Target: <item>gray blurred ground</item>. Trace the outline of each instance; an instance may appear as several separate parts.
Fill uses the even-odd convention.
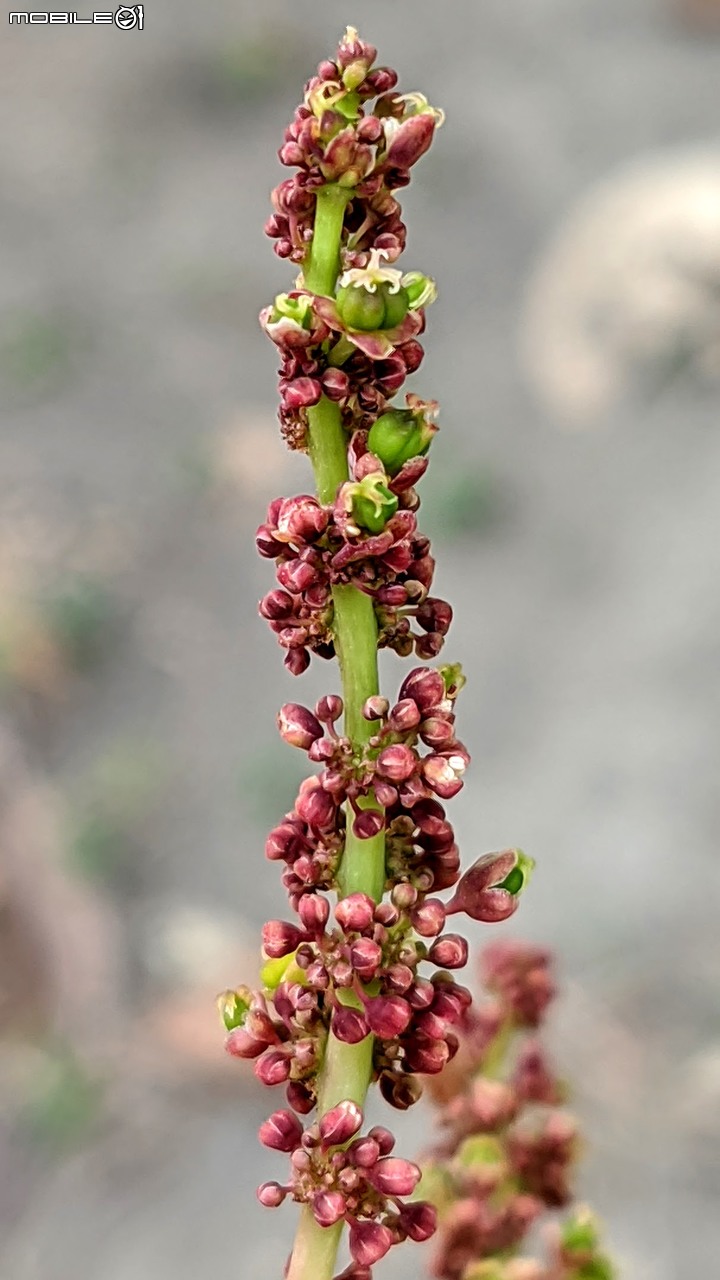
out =
[[[29,959],[3,1052],[0,1086],[8,1096],[2,1275],[10,1280],[178,1280],[280,1275],[292,1214],[263,1215],[251,1189],[279,1166],[253,1143],[266,1100],[236,1066],[223,1062],[211,1001],[216,989],[249,975],[259,921],[283,909],[275,872],[261,857],[263,833],[292,798],[300,766],[273,738],[275,706],[329,688],[327,667],[293,684],[255,612],[270,573],[253,555],[252,534],[270,496],[309,485],[305,461],[284,456],[274,431],[274,360],[254,317],[289,277],[261,235],[279,136],[305,76],[350,20],[449,118],[405,201],[411,235],[407,260],[441,282],[417,389],[444,405],[433,478],[424,482],[439,562],[437,589],[457,606],[449,653],[469,670],[460,718],[475,770],[452,811],[465,856],[520,843],[539,863],[516,930],[559,949],[565,994],[554,1025],[556,1055],[575,1082],[577,1107],[590,1138],[581,1187],[603,1216],[626,1280],[709,1279],[719,1272],[720,1053],[717,826],[720,460],[716,386],[686,369],[632,383],[583,430],[562,429],[519,372],[518,345],[528,279],[567,212],[596,182],[659,151],[677,155],[716,143],[720,42],[679,25],[663,0],[457,0],[450,4],[235,3],[202,7],[166,1],[146,5],[146,31],[4,29],[1,41],[0,366],[5,407],[0,438],[0,649],[6,669],[1,789],[10,826],[0,889],[36,922],[38,955],[72,952],[63,967]],[[101,617],[93,662],[71,662],[53,604],[74,596],[87,583]],[[67,1053],[105,1084],[97,1115],[86,1131],[63,1114],[67,1088],[85,1098],[82,1083],[35,1083]],[[382,1274],[416,1277],[420,1254],[399,1249]],[[411,1149],[426,1122],[419,1113],[397,1124]],[[383,669],[389,689],[401,674],[393,658]]]

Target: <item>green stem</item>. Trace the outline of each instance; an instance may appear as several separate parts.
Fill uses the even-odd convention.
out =
[[[333,635],[341,673],[345,715],[345,730],[355,749],[361,749],[373,734],[373,724],[364,719],[361,709],[368,698],[378,693],[377,628],[372,599],[352,586],[340,586],[333,589]],[[354,1046],[341,1042],[330,1033],[318,1082],[318,1115],[348,1098],[363,1108],[372,1074],[373,1036]],[[314,232],[305,278],[308,290],[333,297],[338,277],[344,212],[351,193],[334,185],[318,191]],[[338,405],[324,398],[308,411],[310,453],[320,502],[333,503],[338,489],[348,478],[347,439]],[[363,840],[353,836],[349,814],[345,848],[338,876],[340,896],[362,891],[378,902],[383,896],[385,880],[385,834]],[[303,1208],[287,1280],[331,1280],[342,1232],[342,1223],[332,1228],[319,1228],[309,1208]],[[357,997],[344,992],[343,999],[357,1001]],[[372,798],[366,804],[377,807]]]

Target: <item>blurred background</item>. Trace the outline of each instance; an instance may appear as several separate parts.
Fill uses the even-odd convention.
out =
[[[401,85],[446,108],[447,123],[404,199],[411,239],[405,261],[441,283],[416,390],[443,403],[442,429],[422,492],[439,562],[437,587],[458,609],[447,658],[463,660],[470,679],[459,712],[475,768],[452,813],[465,857],[516,843],[535,855],[539,869],[512,930],[559,950],[563,994],[552,1025],[553,1047],[589,1137],[580,1188],[601,1213],[626,1280],[676,1280],[717,1274],[720,1173],[720,940],[717,927],[720,580],[720,141],[718,137],[719,0],[454,0],[451,5],[223,0],[148,0],[143,33],[94,27],[5,27],[0,42],[0,279],[0,1012],[1,1274],[9,1280],[175,1280],[280,1275],[294,1224],[290,1209],[271,1216],[257,1207],[252,1188],[279,1168],[253,1137],[269,1103],[247,1069],[224,1058],[214,993],[257,974],[258,923],[284,911],[278,875],[262,856],[263,835],[293,800],[303,761],[276,738],[273,716],[280,702],[337,689],[336,671],[319,663],[297,684],[255,610],[271,572],[254,554],[252,535],[272,495],[308,488],[306,461],[284,453],[275,429],[274,352],[257,329],[256,313],[290,278],[262,234],[281,134],[306,77],[351,21],[401,73]],[[417,1278],[422,1255],[412,1246],[383,1264],[388,1279]],[[410,1153],[428,1124],[420,1108],[397,1123]],[[401,668],[393,656],[382,664],[387,689],[397,688]]]

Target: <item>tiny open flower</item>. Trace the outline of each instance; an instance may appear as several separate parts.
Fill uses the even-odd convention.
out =
[[[510,917],[519,905],[518,899],[534,866],[534,862],[519,850],[510,849],[501,852],[484,855],[464,874],[447,909],[448,914],[462,912],[474,919],[488,923],[498,922]]]
[[[219,1013],[226,1030],[230,1031],[243,1025],[249,1008],[252,994],[248,988],[241,988],[237,990],[228,990],[220,994],[217,998],[217,1004]]]
[[[307,751],[314,741],[322,737],[323,729],[319,721],[307,708],[295,703],[289,703],[283,705],[278,713],[277,720],[280,735],[286,743]]]
[[[349,1236],[349,1245],[351,1254],[354,1260],[362,1266],[370,1267],[384,1257],[395,1242],[395,1237],[392,1231],[386,1226],[377,1222],[363,1221],[356,1221],[351,1224]]]
[[[463,783],[463,778],[467,765],[467,756],[460,751],[450,749],[447,754],[434,754],[425,758],[422,763],[422,773],[425,780],[432,790],[443,799],[450,799],[462,789]]]
[[[339,1103],[324,1115],[320,1120],[319,1125],[322,1142],[324,1147],[340,1146],[344,1145],[352,1139],[361,1127],[363,1117],[361,1109],[351,1099]]]
[[[289,1111],[279,1111],[274,1113],[260,1126],[259,1137],[262,1144],[268,1148],[287,1153],[292,1152],[300,1143],[303,1133],[302,1125],[295,1115]]]
[[[348,516],[347,530],[351,534],[358,535],[362,529],[374,534],[380,534],[398,510],[399,500],[387,487],[387,478],[384,472],[373,472],[359,481],[348,482],[341,487],[338,500]]]

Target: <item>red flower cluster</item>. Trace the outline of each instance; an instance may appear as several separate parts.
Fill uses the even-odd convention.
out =
[[[409,1239],[422,1243],[435,1231],[436,1217],[433,1207],[425,1202],[404,1203],[404,1198],[412,1194],[421,1177],[420,1168],[407,1160],[393,1156],[394,1138],[388,1130],[378,1125],[362,1137],[357,1137],[363,1119],[361,1110],[353,1102],[342,1102],[325,1114],[320,1121],[304,1131],[296,1116],[286,1110],[275,1113],[260,1127],[260,1140],[268,1147],[291,1154],[289,1183],[266,1182],[258,1189],[258,1198],[265,1207],[277,1207],[289,1194],[296,1202],[308,1204],[317,1223],[326,1229],[343,1220],[349,1227],[349,1242],[354,1266],[349,1274],[356,1277],[383,1257],[393,1245]]]
[[[548,951],[520,942],[504,941],[487,947],[481,963],[486,986],[494,998],[484,1006],[469,1009],[458,1031],[461,1045],[451,1089],[445,1079],[438,1121],[442,1138],[424,1170],[423,1185],[437,1204],[440,1218],[432,1274],[439,1280],[601,1280],[612,1280],[612,1267],[599,1250],[598,1231],[586,1211],[580,1211],[556,1231],[553,1257],[547,1266],[514,1256],[528,1232],[544,1212],[567,1206],[572,1198],[570,1179],[579,1143],[575,1121],[560,1109],[566,1091],[547,1063],[543,1049],[534,1035],[555,992]]]
[[[276,1111],[261,1128],[261,1141],[291,1158],[288,1181],[262,1185],[259,1200],[272,1208],[288,1197],[309,1207],[318,1227],[347,1222],[352,1263],[344,1280],[368,1280],[371,1266],[400,1240],[426,1240],[435,1229],[435,1211],[424,1201],[407,1202],[420,1176],[416,1166],[391,1154],[394,1139],[380,1127],[361,1137],[362,1109],[347,1098],[304,1129],[301,1119],[316,1107],[330,1048],[366,1043],[373,1076],[388,1103],[405,1110],[458,1053],[460,1024],[469,1025],[470,994],[452,976],[468,959],[465,938],[445,929],[447,917],[460,912],[489,923],[512,915],[532,864],[517,849],[487,854],[461,877],[459,852],[443,804],[460,791],[470,756],[455,732],[455,702],[464,681],[458,666],[411,670],[393,704],[376,695],[346,710],[362,730],[346,737],[337,727],[344,709],[341,697],[325,695],[313,709],[288,702],[277,716],[282,739],[305,752],[318,771],[302,782],[292,810],[267,838],[266,857],[281,864],[293,919],[269,921],[264,928],[262,989],[227,991],[220,1000],[230,1054],[253,1061],[257,1077],[268,1086],[283,1085],[289,1110]],[[302,264],[308,280],[336,278],[327,297],[311,292],[304,275],[261,314],[261,323],[282,354],[280,422],[290,447],[306,449],[311,425],[315,465],[319,427],[334,422],[332,482],[318,483],[324,501],[308,494],[274,500],[256,536],[259,553],[275,562],[277,583],[259,606],[286,653],[286,665],[294,675],[306,670],[312,654],[334,657],[342,600],[361,600],[371,648],[377,621],[377,645],[427,661],[438,656],[453,618],[449,604],[431,595],[434,567],[429,541],[418,531],[416,485],[426,470],[437,406],[408,394],[403,408],[388,403],[421,363],[425,309],[436,294],[430,279],[392,266],[406,243],[395,190],[407,184],[409,169],[426,150],[442,117],[418,94],[397,94],[395,72],[373,66],[376,51],[349,29],[333,60],[321,63],[285,135],[279,158],[298,171],[273,193],[274,213],[266,228],[281,256]],[[377,841],[368,856],[380,902],[365,892],[351,892],[332,907],[326,893],[338,891],[345,850],[361,863],[363,841]],[[338,261],[315,273],[313,236],[330,206],[332,202]],[[541,1173],[526,1150],[527,1178],[537,1185]],[[385,847],[385,881],[382,885],[381,840]]]
[[[389,647],[404,658],[413,652],[425,659],[439,655],[452,620],[451,605],[430,595],[435,566],[428,539],[418,532],[416,513],[420,502],[414,486],[427,468],[427,458],[415,457],[404,463],[394,476],[388,476],[380,459],[367,448],[367,433],[358,431],[350,443],[349,453],[353,479],[340,487],[334,505],[322,506],[315,497],[306,494],[273,501],[255,539],[260,556],[275,560],[278,586],[261,600],[260,610],[286,652],[285,663],[292,674],[301,674],[309,664],[311,651],[324,658],[334,657],[332,587],[353,585],[374,599],[379,647]],[[408,396],[413,416],[424,420],[422,403]]]

